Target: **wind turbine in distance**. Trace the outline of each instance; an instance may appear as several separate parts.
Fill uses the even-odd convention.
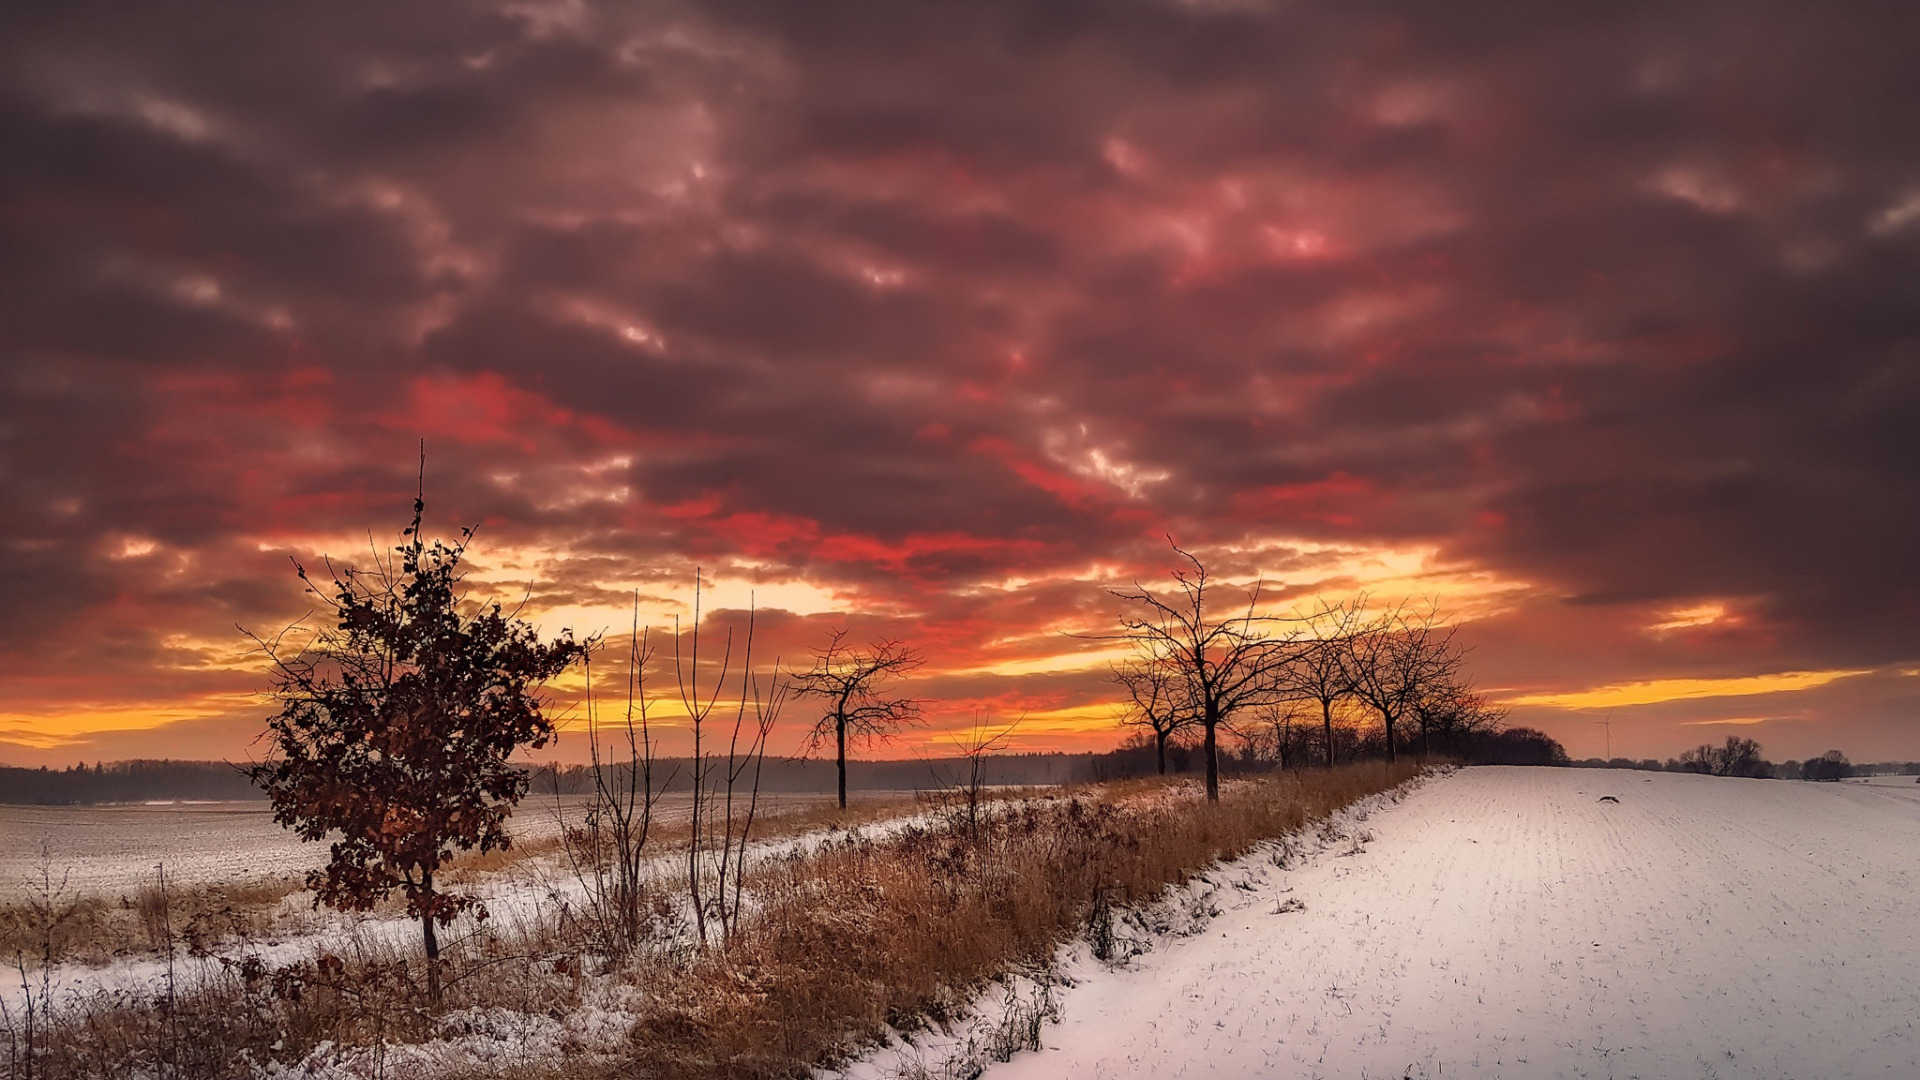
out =
[[[1605,718],[1591,722],[1602,725],[1605,729],[1606,743],[1606,760],[1610,762],[1613,757],[1611,750],[1611,720],[1614,710],[1610,709]]]

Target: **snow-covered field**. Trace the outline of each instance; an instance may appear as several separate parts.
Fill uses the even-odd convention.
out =
[[[43,859],[56,886],[64,879],[66,896],[128,896],[156,883],[158,866],[164,864],[168,883],[178,886],[219,884],[299,875],[326,862],[328,845],[305,843],[274,822],[266,801],[89,806],[0,806],[0,904],[16,900],[40,879]],[[584,812],[584,796],[564,796],[557,806],[552,796],[533,795],[523,802],[508,824],[516,839],[532,840],[559,835],[561,818],[576,824]],[[831,794],[778,794],[760,796],[765,813],[830,801]],[[685,794],[664,795],[655,813],[663,824],[685,823],[691,803]]]
[[[0,806],[0,903],[14,899],[40,876],[43,858],[56,886],[65,877],[69,894],[129,895],[156,881],[156,867],[164,863],[169,881],[180,884],[226,882],[300,873],[325,861],[325,846],[305,845],[273,821],[267,804],[263,801],[100,806]]]
[[[988,1080],[1237,1077],[1785,1078],[1910,1077],[1920,1073],[1920,784],[1813,784],[1605,770],[1480,768],[1436,780],[1351,828],[1366,844],[1337,844],[1288,871],[1255,857],[1214,876],[1250,886],[1219,890],[1220,916],[1198,936],[1168,940],[1116,971],[1082,957],[1068,966],[1078,984],[1059,993],[1062,1023],[1043,1032],[1044,1049],[987,1069]]]
[[[1276,865],[1269,850],[1220,868],[1167,899],[1170,911],[1219,910],[1152,939],[1150,949],[1116,969],[1092,960],[1083,942],[1065,954],[1070,986],[1053,990],[1061,1022],[1042,1029],[1043,1048],[988,1067],[987,1080],[1212,1077],[1809,1078],[1920,1077],[1920,785],[1907,778],[1834,785],[1602,770],[1472,769],[1430,779],[1400,800],[1376,797],[1294,848],[1313,852]],[[250,866],[266,858],[241,818],[199,820],[231,808],[155,808],[132,836],[175,836],[182,851],[224,852]],[[537,863],[520,866],[484,890],[510,920],[567,889]],[[855,1062],[843,1075],[868,1080],[940,1073],[941,1037]],[[156,978],[151,960],[61,973],[62,993]],[[326,925],[271,951],[298,951],[331,934],[411,934],[412,925],[378,917]],[[548,1025],[564,1034],[584,1025],[618,1034],[620,1009],[605,1003]],[[146,861],[103,836],[102,865]],[[23,856],[12,842],[0,848],[3,872],[15,874]],[[458,1039],[418,1048],[425,1060],[450,1053]],[[984,1023],[1003,1011],[994,992],[980,1003]],[[106,824],[147,808],[100,810]],[[259,844],[274,835],[262,811]],[[86,819],[58,810],[60,824]]]
[[[58,898],[129,895],[156,882],[155,866],[165,860],[169,884],[213,884],[287,875],[326,860],[326,844],[304,844],[274,824],[264,802],[49,808],[0,806],[0,902],[31,898],[40,888],[42,861],[49,861]],[[249,954],[274,964],[291,962],[324,950],[354,952],[354,944],[413,946],[419,933],[417,922],[396,913],[341,913],[316,908],[303,890],[279,902],[277,927],[260,940],[224,943],[215,952]],[[452,883],[486,902],[491,926],[511,931],[546,923],[560,906],[582,903],[587,889],[562,855],[548,853]],[[926,817],[926,811],[908,812],[849,827],[810,828],[796,835],[775,833],[770,824],[781,814],[832,803],[831,793],[776,793],[760,796],[761,825],[745,856],[751,863],[850,832],[879,838]],[[163,958],[119,957],[103,967],[76,961],[56,965],[44,987],[58,1002],[76,1001],[98,991],[156,992],[168,969]],[[563,822],[577,823],[586,806],[584,797],[564,796],[557,806],[551,797],[523,802],[509,826],[518,839],[557,836]],[[684,872],[685,845],[666,844],[649,860],[652,872],[667,880]],[[656,823],[685,825],[692,807],[688,796],[664,795],[655,810]],[[29,988],[16,979],[0,978],[0,1008],[19,1013]],[[910,792],[867,792],[868,798],[899,799]],[[457,921],[451,933],[457,937],[471,926]]]

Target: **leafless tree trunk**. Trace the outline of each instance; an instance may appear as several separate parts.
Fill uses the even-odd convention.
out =
[[[718,922],[723,940],[737,930],[748,839],[758,810],[761,774],[769,739],[787,690],[780,679],[777,660],[772,685],[763,691],[751,660],[756,616],[750,607],[743,645],[734,718],[724,758],[709,746],[714,713],[733,670],[735,636],[728,628],[721,659],[711,673],[711,688],[702,690],[700,660],[701,613],[701,579],[696,571],[693,627],[684,637],[687,646],[683,661],[680,629],[676,621],[675,668],[679,694],[693,733],[693,789],[687,869],[688,896],[693,909],[695,936],[703,948],[710,944],[707,932],[710,920]]]
[[[1186,703],[1177,697],[1183,685],[1177,673],[1160,658],[1146,653],[1127,665],[1116,665],[1112,677],[1127,693],[1132,706],[1121,722],[1122,726],[1142,728],[1150,731],[1154,741],[1158,774],[1165,776],[1167,769],[1167,746],[1176,734],[1195,725],[1197,719]]]
[[[899,640],[885,639],[862,651],[848,645],[846,629],[834,629],[825,645],[815,651],[815,664],[807,671],[789,673],[788,693],[798,696],[823,700],[824,710],[807,735],[807,752],[816,751],[831,737],[835,746],[839,807],[847,806],[846,749],[850,740],[884,741],[921,717],[921,703],[915,699],[888,695],[888,687],[924,664],[923,658]]]
[[[677,689],[693,735],[690,840],[687,856],[687,882],[697,941],[704,947],[707,942],[708,899],[704,890],[704,846],[701,839],[710,827],[707,818],[711,811],[710,777],[713,766],[705,746],[708,723],[731,669],[734,642],[731,628],[727,631],[717,674],[713,676],[710,690],[702,691],[700,683],[702,612],[702,578],[696,567],[692,627],[683,637],[677,616],[675,620],[675,668]],[[686,643],[685,661],[683,665],[682,641]]]
[[[1463,658],[1452,642],[1453,631],[1432,607],[1420,612],[1409,612],[1403,605],[1372,621],[1352,637],[1356,696],[1380,715],[1384,728],[1388,761],[1396,760],[1398,739],[1397,722],[1414,710],[1422,695],[1451,681],[1458,673]]]
[[[645,937],[648,917],[645,907],[645,854],[657,801],[672,775],[655,784],[655,747],[651,738],[650,703],[644,672],[653,655],[649,629],[639,626],[636,591],[629,644],[625,711],[620,726],[626,746],[625,760],[611,760],[606,753],[604,728],[597,711],[590,666],[587,681],[587,726],[591,774],[591,800],[583,822],[578,828],[566,826],[564,811],[560,812],[565,848],[577,879],[583,884],[596,933],[609,953],[624,954],[637,947]],[[556,808],[560,809],[558,777],[556,773]]]
[[[1176,544],[1172,548],[1189,566],[1174,572],[1177,592],[1165,599],[1137,584],[1132,590],[1113,590],[1113,595],[1138,606],[1135,613],[1121,616],[1121,632],[1106,639],[1129,641],[1155,664],[1162,665],[1176,678],[1179,695],[1203,730],[1208,800],[1219,800],[1218,728],[1246,709],[1285,698],[1276,676],[1295,648],[1294,636],[1272,637],[1267,630],[1284,619],[1259,613],[1260,582],[1248,590],[1246,608],[1216,616],[1209,605],[1209,588],[1214,584],[1200,560]]]
[[[982,718],[977,717],[966,736],[956,736],[953,741],[961,759],[963,772],[950,783],[961,803],[957,821],[965,830],[969,838],[977,838],[986,787],[987,765],[991,756],[1009,746],[1010,737],[1023,721],[1017,720],[998,729],[991,729]]]
[[[750,612],[737,706],[723,772],[724,791],[716,872],[717,914],[721,923],[723,940],[736,933],[743,901],[747,848],[757,811],[767,746],[788,689],[780,677],[778,659],[773,666],[774,674],[765,694],[751,663],[755,616]]]
[[[1334,711],[1339,702],[1355,697],[1357,676],[1354,649],[1354,636],[1361,627],[1368,596],[1362,594],[1342,604],[1324,606],[1308,619],[1310,639],[1276,672],[1283,691],[1296,698],[1318,704],[1323,724],[1324,764],[1330,770],[1334,765]]]
[[[1446,673],[1422,690],[1413,704],[1413,714],[1421,725],[1423,742],[1430,753],[1434,738],[1440,739],[1443,751],[1456,750],[1477,734],[1499,727],[1505,712],[1489,704],[1483,696],[1473,690],[1461,670]]]

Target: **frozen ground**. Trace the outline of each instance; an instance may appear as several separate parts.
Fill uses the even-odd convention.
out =
[[[1473,768],[1436,780],[1352,827],[1366,844],[1336,844],[1289,871],[1254,858],[1214,876],[1250,886],[1219,891],[1222,913],[1201,935],[1165,941],[1117,971],[1082,958],[1068,965],[1078,985],[1059,992],[1063,1022],[1043,1032],[1044,1049],[988,1068],[987,1080],[1237,1077],[1785,1078],[1912,1077],[1920,1060],[1920,784],[1801,784],[1626,771]]]
[[[264,802],[140,806],[43,808],[0,806],[0,897],[0,901],[31,898],[40,876],[40,837],[50,837],[53,880],[64,900],[87,895],[127,895],[155,882],[155,865],[165,859],[169,883],[213,883],[282,875],[325,862],[326,845],[304,845],[274,825]],[[280,902],[275,929],[256,941],[222,943],[216,953],[247,953],[273,964],[292,962],[320,950],[353,952],[356,944],[415,946],[419,933],[418,923],[399,914],[340,913],[312,907],[311,895],[301,890]],[[561,905],[582,903],[587,889],[560,854],[547,854],[468,878],[455,875],[452,885],[485,901],[492,928],[510,931],[548,923]],[[78,962],[60,964],[48,975],[44,989],[62,1003],[100,991],[155,992],[168,967],[163,959],[148,957],[121,957],[101,967]],[[774,834],[770,824],[782,813],[833,802],[832,794],[778,793],[761,796],[760,823],[746,857],[755,861],[821,842],[840,831],[832,827],[811,828],[796,835]],[[549,797],[525,801],[509,825],[518,838],[558,835],[561,820],[578,823],[584,798],[564,797],[559,809]],[[651,872],[671,882],[684,872],[685,846],[667,844],[649,859]],[[0,1007],[18,1013],[29,989],[42,993],[38,974],[27,986],[11,975],[0,974]],[[844,830],[875,838],[925,818],[922,810],[885,817]],[[692,804],[686,796],[668,795],[655,807],[655,822],[685,825]],[[10,829],[30,835],[31,846],[11,843]],[[463,920],[442,934],[457,937],[473,928]],[[897,798],[912,793],[866,792],[866,797]]]
[[[68,896],[101,895],[110,898],[132,895],[156,882],[156,867],[164,863],[169,883],[182,886],[223,883],[298,875],[327,861],[327,844],[306,844],[273,821],[268,803],[263,801],[90,806],[0,806],[0,904],[18,900],[40,880],[43,846],[54,885],[65,876]],[[558,812],[552,796],[528,795],[508,825],[517,840],[558,836],[561,811],[575,824],[583,813],[584,796],[563,796]],[[830,794],[762,794],[764,813],[829,801]],[[684,823],[691,803],[685,794],[663,796],[656,815],[663,824]]]
[[[298,873],[325,861],[325,847],[306,846],[273,822],[268,805],[264,801],[100,806],[0,806],[0,903],[15,900],[40,876],[43,849],[55,885],[65,876],[69,894],[130,895],[156,880],[156,866],[165,863],[169,880],[183,885],[252,879]]]

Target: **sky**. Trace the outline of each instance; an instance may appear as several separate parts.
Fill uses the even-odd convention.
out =
[[[1662,757],[1737,733],[1780,761],[1841,747],[1856,761],[1920,757],[1920,9],[1910,4],[1642,3],[1113,2],[198,3],[11,5],[0,23],[0,763],[247,757],[270,709],[266,666],[250,640],[311,616],[291,563],[361,565],[405,527],[425,441],[428,534],[476,526],[469,583],[553,632],[607,633],[595,677],[614,683],[634,603],[656,628],[690,620],[696,567],[707,613],[756,608],[756,657],[796,663],[835,626],[861,641],[902,638],[928,660],[906,690],[928,700],[927,724],[878,754],[937,752],[958,729],[1025,716],[1014,745],[1045,751],[1113,746],[1112,587],[1166,581],[1177,540],[1229,585],[1260,580],[1276,612],[1356,592],[1434,600],[1459,622],[1478,687],[1574,754]],[[563,720],[580,719],[577,684],[556,689]]]

